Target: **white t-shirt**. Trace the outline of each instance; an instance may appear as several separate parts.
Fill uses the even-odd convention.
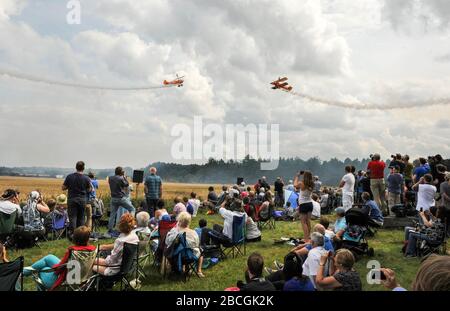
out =
[[[16,211],[18,211],[18,215],[20,215],[22,212],[20,205],[10,202],[12,201],[5,200],[7,201],[0,201],[0,211],[4,213],[9,215]]]
[[[343,182],[345,182],[344,187],[343,185],[342,192],[345,193],[353,193],[354,191],[355,182],[355,178],[353,174],[351,173],[347,173],[349,174],[344,175],[342,179]]]
[[[200,205],[200,200],[196,199],[191,199],[193,198],[189,199],[188,203],[193,207],[193,215],[191,216],[195,217],[197,215],[198,209]]]
[[[329,195],[328,194],[324,194],[321,196],[320,203],[322,207],[327,207],[328,199]]]
[[[416,210],[419,211],[422,207],[424,211],[428,210],[432,207],[435,206],[435,196],[437,189],[434,185],[426,184],[419,184],[418,189],[417,201]]]
[[[312,249],[308,252],[308,255],[303,265],[303,275],[308,276],[311,280],[315,287],[316,287],[315,281],[314,278],[317,274],[320,266],[320,257],[327,253],[326,252],[323,247],[319,246]]]
[[[222,207],[222,208],[219,209],[219,212],[224,219],[223,234],[229,238],[232,239],[233,229],[233,217],[236,216],[244,217],[244,223],[246,220],[245,218],[246,214],[244,213],[234,212],[226,209]]]
[[[258,228],[257,224],[254,222],[252,218],[248,217],[248,219],[246,225],[246,238],[249,239],[254,239],[259,237],[260,235],[261,237],[261,232]]]
[[[321,214],[321,207],[320,203],[313,200],[312,202],[313,206],[312,216],[314,216],[318,218],[320,218]]]

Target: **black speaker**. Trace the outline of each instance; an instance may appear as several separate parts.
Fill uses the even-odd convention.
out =
[[[144,173],[144,171],[142,170],[134,170],[133,173],[133,183],[143,183]]]
[[[237,180],[237,185],[240,186],[243,181],[244,183],[244,178],[242,177],[238,177]]]

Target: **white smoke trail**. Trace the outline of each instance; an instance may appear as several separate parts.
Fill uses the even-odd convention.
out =
[[[0,70],[0,75],[6,76],[18,79],[25,80],[33,82],[66,87],[80,88],[85,89],[97,90],[120,91],[135,91],[166,88],[173,86],[172,85],[164,86],[166,85],[152,86],[126,87],[97,86],[93,85],[89,85],[71,82],[57,81],[51,80],[30,75],[21,73],[4,70]]]
[[[332,106],[352,109],[361,110],[385,110],[406,109],[429,106],[446,105],[450,105],[450,98],[437,98],[431,99],[424,101],[417,101],[406,103],[391,103],[387,105],[384,105],[372,103],[354,103],[338,101],[330,100],[316,97],[301,93],[290,91],[284,91],[294,96],[300,97],[309,101]]]

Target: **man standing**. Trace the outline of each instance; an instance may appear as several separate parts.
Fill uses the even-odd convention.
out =
[[[114,230],[116,223],[116,218],[118,209],[121,207],[125,209],[134,215],[135,209],[128,198],[128,191],[129,183],[125,174],[125,170],[121,167],[117,167],[115,170],[115,175],[108,178],[109,185],[111,193],[111,200],[110,204],[111,210],[108,226],[108,233],[111,235],[115,234]]]
[[[403,176],[399,173],[400,168],[398,167],[400,166],[393,166],[395,167],[390,167],[391,171],[387,179],[388,187],[388,205],[389,209],[388,211],[395,205],[397,205],[401,203],[400,199],[404,182]]]
[[[345,169],[346,174],[343,177],[339,186],[342,190],[342,206],[345,210],[345,212],[352,208],[354,200],[354,194],[355,178],[352,172],[352,167],[350,166],[346,166]]]
[[[405,168],[404,175],[405,183],[408,181],[412,181],[413,179],[413,172],[414,168],[413,164],[409,162],[409,155],[404,155],[402,159],[403,159],[403,163],[405,164]]]
[[[420,166],[416,167],[414,170],[413,174],[414,174],[413,178],[413,182],[416,183],[418,183],[423,176],[429,173],[430,173],[430,167],[428,164],[426,159],[424,158],[419,158]]]
[[[274,182],[274,186],[276,198],[275,201],[277,206],[281,207],[284,206],[284,192],[283,187],[284,189],[284,183],[281,177],[277,177],[276,181]]]
[[[69,225],[69,238],[70,238],[75,229],[85,224],[85,212],[88,196],[92,189],[91,181],[88,176],[84,175],[85,164],[82,160],[76,163],[76,172],[68,175],[65,180],[62,186],[62,191],[68,190],[68,215],[70,224]]]
[[[387,215],[387,209],[385,199],[385,189],[384,170],[386,166],[382,160],[381,162],[381,157],[379,154],[375,154],[372,158],[372,161],[368,163],[368,167],[367,167],[370,179],[370,185],[372,193],[374,200],[377,204]]]
[[[314,187],[313,192],[319,195],[320,195],[322,183],[319,179],[319,176],[314,176]]]
[[[154,217],[154,213],[157,206],[158,201],[162,196],[162,179],[157,174],[156,176],[157,170],[154,166],[149,169],[150,174],[146,178],[144,184],[144,190],[146,198],[147,205],[149,210],[150,217]]]

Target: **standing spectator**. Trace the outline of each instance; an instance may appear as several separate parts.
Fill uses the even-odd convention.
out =
[[[359,170],[356,176],[355,184],[356,186],[356,202],[359,203],[361,202],[361,196],[363,192],[364,192],[362,183],[361,182],[364,177],[364,174],[365,172],[361,170]],[[370,188],[370,183],[369,186]]]
[[[388,205],[389,209],[392,209],[392,207],[401,203],[401,199],[400,201],[403,185],[404,185],[404,181],[403,176],[399,173],[400,168],[396,165],[397,166],[390,167],[390,173],[387,179],[388,189]]]
[[[311,219],[313,208],[312,198],[311,197],[314,185],[312,173],[308,171],[304,171],[306,172],[301,172],[295,177],[294,182],[294,186],[300,189],[298,200],[298,211],[300,215],[300,220],[302,228],[304,234],[303,238],[308,241],[311,237],[310,238],[311,230]],[[303,180],[299,181],[299,177],[303,175]]]
[[[314,176],[314,187],[313,192],[320,195],[321,191],[322,183],[319,179],[319,176]]]
[[[99,185],[98,181],[95,177],[94,173],[90,172],[89,171],[88,176],[91,182],[91,190],[88,195],[88,201],[86,205],[86,226],[91,232],[92,228],[92,218],[93,210],[95,206],[96,202],[95,201],[97,197],[96,194],[97,189],[98,191]]]
[[[284,189],[284,183],[281,177],[277,177],[276,181],[274,182],[275,198],[275,202],[276,206],[283,206],[284,204],[284,192],[283,187]]]
[[[270,185],[268,184],[266,176],[263,176],[261,179],[261,187],[262,187],[266,190],[264,191],[269,191],[270,189]]]
[[[433,175],[434,181],[434,186],[435,184],[437,188],[437,192],[440,193],[440,185],[445,182],[445,179],[447,167],[445,165],[441,164],[437,164],[435,168],[436,172],[435,171],[435,175]]]
[[[76,163],[76,172],[68,175],[65,180],[62,186],[62,191],[68,190],[68,204],[69,228],[69,239],[77,227],[84,225],[85,221],[85,213],[88,195],[92,190],[91,181],[88,176],[84,175],[85,164],[82,160]]]
[[[286,190],[293,191],[297,190],[295,188],[292,180],[289,180],[289,183],[287,187],[286,186]]]
[[[425,158],[419,158],[419,161],[420,165],[414,169],[413,175],[413,179],[414,183],[415,183],[419,182],[422,177],[426,174],[430,173],[430,168]]]
[[[445,176],[445,181],[440,185],[441,203],[441,207],[443,210],[441,214],[445,214],[444,215],[447,231],[447,235],[449,235],[450,233],[450,174],[448,171]]]
[[[360,180],[359,185],[361,186],[362,190],[362,192],[368,192],[371,196],[372,200],[373,198],[373,196],[370,185],[370,179],[367,172],[363,172],[363,175],[361,179]]]
[[[156,175],[157,171],[156,167],[151,167],[149,171],[151,174],[146,177],[144,184],[144,190],[149,211],[150,217],[154,217],[154,213],[156,208],[157,208],[157,204],[158,200],[162,198],[162,180],[160,176]]]
[[[381,162],[381,157],[378,153],[372,156],[372,161],[369,162],[367,167],[370,179],[370,185],[372,194],[375,201],[380,208],[387,214],[388,212],[386,205],[385,198],[385,189],[384,170],[386,166],[382,160]]]
[[[110,176],[108,179],[111,195],[111,203],[110,201],[111,212],[108,225],[108,233],[111,235],[116,235],[114,230],[116,223],[117,212],[121,207],[125,209],[134,215],[135,209],[131,203],[127,198],[129,189],[129,183],[125,174],[125,170],[121,167],[116,167],[114,176]]]
[[[405,164],[404,175],[405,183],[407,183],[407,181],[412,181],[413,179],[413,175],[414,165],[410,162],[409,161],[409,155],[404,155],[402,159],[403,159],[403,163]]]
[[[402,175],[404,174],[406,165],[405,164],[402,160],[402,158],[401,154],[397,154],[394,156],[392,156],[392,160],[390,163],[389,168],[392,168],[398,166],[398,173],[402,174]]]
[[[414,190],[417,191],[417,201],[416,210],[419,211],[421,210],[426,211],[430,210],[431,208],[435,206],[435,197],[437,190],[433,184],[432,186],[433,178],[431,174],[427,174],[420,178],[420,179],[413,187]]]
[[[352,167],[350,166],[346,166],[345,169],[346,174],[343,177],[339,186],[342,190],[342,207],[343,207],[345,211],[347,211],[352,208],[354,201],[354,195],[355,177],[352,172],[351,173]]]

